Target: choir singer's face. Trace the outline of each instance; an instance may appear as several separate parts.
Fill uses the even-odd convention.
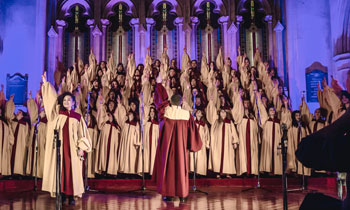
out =
[[[69,111],[71,110],[74,104],[74,102],[71,96],[70,95],[66,95],[63,100],[63,104],[64,108],[68,110]]]
[[[18,111],[16,115],[16,119],[19,120],[21,120],[23,117],[23,112],[22,111]]]
[[[349,104],[349,100],[346,96],[342,96],[342,103],[345,104]]]
[[[221,119],[225,119],[227,115],[225,111],[223,109],[222,111],[221,109],[220,114]]]
[[[249,100],[244,100],[243,103],[245,109],[248,109],[249,107]]]
[[[274,118],[275,114],[275,110],[272,106],[270,109],[269,107],[269,116],[272,118]]]
[[[300,113],[296,113],[295,116],[296,121],[300,121],[301,117],[300,119]]]
[[[152,120],[155,119],[155,111],[156,110],[152,109],[150,111],[150,116]]]
[[[199,121],[201,119],[203,115],[202,112],[203,111],[197,111],[196,113],[196,117]]]
[[[321,111],[318,109],[316,109],[315,112],[315,119],[318,120],[321,118]]]

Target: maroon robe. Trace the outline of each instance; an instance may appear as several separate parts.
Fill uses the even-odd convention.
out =
[[[190,116],[189,120],[179,120],[169,119],[164,116],[165,109],[169,103],[168,101],[158,100],[154,100],[157,101],[156,105],[160,114],[160,119],[163,123],[160,132],[156,154],[152,179],[157,185],[157,191],[163,196],[172,196],[187,197],[189,192],[189,176],[188,178],[189,169],[188,150],[195,152],[200,150],[202,146],[202,143],[199,132],[191,115]],[[158,99],[162,98],[165,99],[168,97],[164,96],[159,97],[159,94],[164,94],[164,87],[157,85],[155,96]]]

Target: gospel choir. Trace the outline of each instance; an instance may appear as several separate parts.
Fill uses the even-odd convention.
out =
[[[76,97],[75,112],[81,115],[81,120],[87,121],[88,136],[91,140],[91,152],[85,153],[85,158],[88,163],[88,177],[116,177],[117,173],[141,175],[142,169],[142,145],[144,149],[144,172],[152,175],[160,129],[157,110],[154,100],[154,92],[157,82],[164,86],[169,98],[176,93],[183,96],[182,107],[193,114],[203,144],[202,149],[194,154],[190,152],[190,172],[194,171],[194,162],[196,162],[196,173],[206,177],[208,170],[214,172],[217,178],[225,177],[229,178],[233,175],[242,176],[251,176],[263,173],[270,175],[282,175],[282,156],[280,146],[282,132],[281,128],[284,123],[288,130],[287,170],[291,173],[311,175],[311,169],[305,167],[295,158],[295,151],[302,138],[330,124],[342,115],[349,106],[350,98],[348,92],[337,89],[336,81],[332,81],[333,88],[329,87],[326,81],[322,81],[322,89],[318,86],[318,96],[320,108],[311,114],[303,98],[299,110],[293,110],[288,99],[283,90],[283,81],[278,77],[276,69],[269,67],[268,63],[262,61],[258,49],[255,53],[253,64],[238,48],[238,71],[231,68],[232,61],[228,57],[224,60],[220,49],[215,62],[208,63],[204,54],[199,66],[196,60],[191,60],[185,48],[180,69],[174,58],[170,63],[165,47],[160,60],[151,60],[148,48],[144,64],[136,65],[133,54],[129,55],[126,68],[122,63],[116,65],[111,54],[108,62],[101,61],[98,65],[91,50],[88,64],[84,65],[81,59],[77,59],[77,64],[65,71],[59,66],[54,75],[55,81],[53,86],[42,87],[33,99],[31,92],[26,105],[27,110],[18,110],[16,114],[12,95],[6,102],[2,86],[0,93],[0,175],[10,177],[14,175],[43,177],[43,173],[47,148],[51,148],[46,139],[48,118],[44,104],[52,104],[55,100],[49,92],[43,93],[44,88],[51,88],[57,96],[69,91]]]

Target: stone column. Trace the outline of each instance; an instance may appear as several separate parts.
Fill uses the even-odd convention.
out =
[[[218,22],[221,26],[223,43],[222,50],[224,61],[228,54],[229,54],[228,51],[230,46],[228,44],[228,39],[227,26],[229,18],[229,16],[221,16],[218,20]]]
[[[198,17],[190,17],[192,29],[191,34],[191,59],[196,59],[196,61],[198,57],[197,52],[197,28],[199,21]]]
[[[178,55],[177,56],[177,60],[178,66],[182,67],[182,60],[183,50],[185,46],[184,41],[184,37],[183,26],[184,18],[182,17],[177,17],[174,22],[174,23],[177,27],[178,40],[177,41],[177,51]]]
[[[278,75],[282,78],[284,78],[284,63],[283,50],[283,46],[282,33],[284,29],[284,26],[278,21],[274,29],[275,33],[276,33],[276,37],[277,59],[277,67]]]
[[[152,30],[155,23],[154,19],[152,18],[146,18],[146,22],[147,32],[145,35],[145,48],[151,47],[152,41],[151,43],[152,37]],[[150,51],[151,53],[151,48]]]
[[[90,31],[90,49],[94,46],[93,43],[94,39],[93,38],[93,33],[94,23],[94,19],[88,19],[87,22],[88,27],[89,25]]]
[[[268,56],[268,60],[273,60],[274,53],[273,50],[273,30],[272,21],[272,17],[271,15],[267,15],[266,17],[265,15],[265,20],[268,24],[268,40],[269,38],[268,45],[269,43],[268,48],[269,52]]]
[[[196,59],[196,58],[192,56],[192,51],[193,51],[191,47],[191,37],[192,31],[191,27],[187,24],[185,24],[183,28],[184,34],[185,32],[184,43],[184,47],[186,47],[188,53],[191,59]]]
[[[228,53],[229,53],[228,55],[231,59],[232,63],[231,67],[235,69],[237,69],[237,64],[236,60],[237,56],[237,32],[238,30],[233,21],[232,23],[228,30],[229,37],[228,40],[228,47],[229,45]]]
[[[142,63],[143,63],[146,55],[146,45],[147,47],[146,42],[146,34],[147,34],[146,30],[143,25],[140,25],[139,29],[140,35],[140,55],[139,62]],[[136,63],[137,66],[140,63]]]
[[[48,81],[52,83],[50,84],[55,84],[54,81],[54,72],[56,68],[56,62],[57,50],[56,52],[57,39],[58,35],[52,25],[51,27],[47,34],[48,36],[48,64],[47,71]]]
[[[57,28],[58,32],[57,47],[56,52],[57,50],[57,56],[60,62],[61,60],[62,62],[63,52],[63,29],[66,25],[66,22],[63,20],[56,20]]]
[[[101,41],[102,33],[98,26],[96,25],[94,28],[92,33],[93,37],[93,44],[94,42],[93,48],[93,52],[96,58],[96,60],[98,63],[102,61],[101,52]]]
[[[107,27],[110,23],[111,22],[107,19],[101,19],[102,29],[101,46],[102,44],[101,49],[101,59],[104,61],[106,61],[106,29]]]
[[[237,48],[238,50],[238,46],[240,46],[240,24],[243,20],[243,17],[241,16],[236,16],[236,20],[237,30],[236,35],[237,33],[236,38],[236,44],[237,42],[236,48],[237,46],[236,50]]]
[[[132,26],[134,38],[134,42],[133,49],[135,57],[135,62],[137,63],[144,62],[140,60],[140,41],[139,24],[139,18],[132,18],[130,22],[131,27]]]

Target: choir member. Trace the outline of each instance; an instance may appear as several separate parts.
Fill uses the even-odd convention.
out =
[[[15,174],[24,176],[26,173],[26,157],[30,131],[30,125],[26,119],[27,113],[22,110],[18,110],[15,116],[14,115],[15,106],[13,101],[13,97],[12,95],[6,103],[5,109],[5,113],[6,119],[8,119],[10,123],[9,123],[14,134],[14,144],[12,149],[11,162],[11,174]]]
[[[12,149],[14,142],[14,138],[12,130],[10,125],[6,119],[5,120],[5,115],[3,103],[5,103],[5,99],[3,91],[3,84],[0,93],[0,104],[1,102],[0,111],[0,175],[6,176],[10,176],[11,174],[11,159]]]
[[[50,192],[51,196],[56,196],[56,163],[57,165],[56,156],[56,145],[54,141],[54,130],[58,130],[59,138],[62,142],[60,147],[61,159],[61,170],[62,174],[61,179],[61,185],[62,201],[63,203],[68,195],[70,205],[75,205],[74,195],[75,196],[81,197],[84,192],[84,186],[82,172],[82,157],[84,156],[84,152],[91,152],[91,140],[83,117],[74,111],[74,107],[75,101],[74,96],[71,92],[66,92],[57,97],[57,93],[51,84],[46,79],[46,71],[42,77],[43,84],[41,88],[42,94],[42,98],[47,119],[48,120],[45,150],[45,157],[43,177],[42,190]]]
[[[207,175],[207,149],[209,149],[210,139],[210,134],[208,126],[206,123],[205,118],[203,114],[204,113],[202,110],[198,109],[195,112],[195,123],[200,135],[202,142],[203,147],[199,151],[194,153],[190,151],[190,171],[193,172],[195,171],[197,174],[205,176]],[[194,164],[194,159],[196,164],[195,166]]]
[[[91,110],[89,116],[87,116],[88,120],[88,121],[87,125],[89,134],[91,138],[92,144],[92,151],[87,154],[88,168],[88,178],[94,178],[95,176],[95,164],[97,159],[96,154],[97,154],[96,147],[97,149],[98,133],[99,133],[98,130],[97,122],[95,117],[92,113],[92,111]]]
[[[287,158],[287,170],[290,171],[295,172],[300,175],[310,176],[311,174],[311,169],[305,167],[296,159],[295,154],[296,151],[299,143],[300,143],[301,139],[305,137],[310,133],[305,123],[301,119],[301,114],[299,110],[295,110],[292,114],[292,121],[291,125],[287,126],[289,127],[288,132],[288,137]],[[285,104],[286,106],[286,101]]]
[[[117,104],[113,101],[108,101],[106,105],[103,105],[103,98],[100,94],[97,107],[98,111],[97,116],[97,124],[100,131],[98,142],[96,146],[96,161],[95,172],[99,174],[107,175],[117,175],[118,171],[118,155],[120,144],[121,129],[121,125],[125,120],[126,112],[124,106],[120,103],[120,99],[117,100],[119,101]]]
[[[208,169],[214,171],[212,172],[218,173],[216,178],[220,178],[221,175],[226,175],[227,178],[230,178],[230,174],[236,174],[235,154],[235,150],[238,146],[239,140],[236,129],[232,120],[229,114],[229,110],[219,109],[217,112],[212,100],[210,100],[207,110],[207,113],[213,117],[212,121],[208,121],[211,123],[211,130],[209,160],[209,164]]]
[[[261,142],[258,132],[258,123],[260,123],[260,117],[257,111],[255,112],[249,98],[245,97],[242,103],[242,98],[236,92],[235,105],[232,111],[234,118],[235,123],[237,124],[237,128],[239,136],[239,143],[237,160],[237,175],[241,175],[245,173],[247,175],[258,175],[258,146]],[[255,99],[255,94],[252,90],[250,94],[254,101],[259,99]],[[260,102],[259,108],[263,106]]]
[[[137,174],[141,173],[142,169],[141,155],[141,150],[140,146],[141,144],[140,129],[140,125],[137,118],[136,113],[130,110],[127,115],[127,122],[122,122],[121,127],[122,129],[120,143],[120,148],[118,154],[118,167],[120,173],[129,174]]]
[[[143,127],[143,134],[142,139],[143,137],[144,158],[144,172],[149,174],[152,175],[154,166],[156,150],[157,149],[159,134],[159,126],[158,115],[157,111],[155,107],[150,105],[146,107],[145,108],[145,116]]]
[[[173,200],[173,197],[176,196],[180,198],[180,202],[185,202],[189,192],[189,185],[188,172],[189,168],[188,163],[188,150],[195,152],[200,151],[202,144],[198,130],[195,125],[194,120],[190,113],[188,111],[181,109],[182,99],[180,95],[173,95],[170,101],[171,105],[170,107],[169,104],[168,97],[164,88],[161,84],[157,84],[154,99],[160,117],[159,119],[163,121],[158,145],[156,155],[152,180],[157,182],[157,190],[164,198],[167,201]]]

